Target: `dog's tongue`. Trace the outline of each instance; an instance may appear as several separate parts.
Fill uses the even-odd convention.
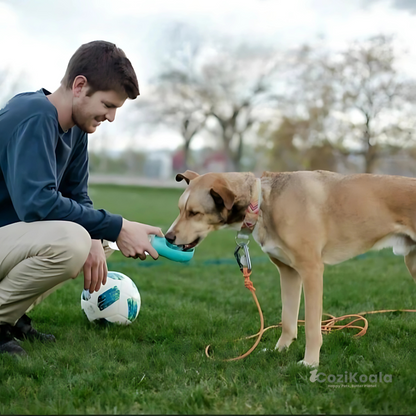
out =
[[[184,245],[186,244],[181,245],[167,244],[170,248],[181,251],[185,251],[190,249],[194,247],[197,244],[195,243],[191,243],[191,244]]]
[[[183,246],[184,248],[182,249],[187,250],[194,248],[198,243],[199,239],[199,238],[196,239],[196,240],[189,244],[187,244]]]

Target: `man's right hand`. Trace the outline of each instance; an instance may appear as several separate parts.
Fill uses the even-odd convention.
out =
[[[137,258],[144,260],[146,259],[145,251],[151,255],[153,259],[157,259],[159,255],[155,249],[152,246],[149,240],[149,235],[156,235],[161,237],[165,236],[160,228],[140,223],[129,221],[123,218],[123,222],[121,230],[116,242],[118,247],[124,256],[128,257]]]

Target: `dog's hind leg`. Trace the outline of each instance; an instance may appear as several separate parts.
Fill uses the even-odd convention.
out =
[[[298,318],[302,284],[300,276],[297,271],[276,259],[271,258],[271,261],[279,268],[281,287],[282,311],[282,332],[275,348],[281,351],[289,346],[297,337],[297,332],[298,328],[297,324]]]
[[[409,253],[404,257],[405,263],[407,267],[408,270],[412,276],[415,282],[416,282],[416,247],[413,247]]]

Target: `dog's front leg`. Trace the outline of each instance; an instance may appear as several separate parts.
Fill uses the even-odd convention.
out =
[[[412,249],[405,257],[405,263],[407,267],[408,270],[412,276],[415,282],[416,282],[416,251],[413,247]]]
[[[320,350],[322,343],[322,334],[321,329],[322,309],[323,287],[323,277],[324,265],[319,262],[309,262],[302,265],[298,270],[302,280],[305,302],[305,322],[306,344],[304,359],[300,363],[309,366],[319,366],[319,361]]]
[[[274,258],[271,258],[272,262],[278,267],[280,275],[282,307],[282,333],[276,345],[275,349],[282,350],[289,347],[292,342],[297,338],[299,308],[300,302],[302,283],[301,278],[297,271]]]

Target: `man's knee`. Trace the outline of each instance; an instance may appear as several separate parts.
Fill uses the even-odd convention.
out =
[[[54,246],[54,250],[56,250],[56,255],[60,257],[61,261],[65,264],[65,273],[67,278],[73,278],[77,276],[85,262],[91,249],[91,238],[88,232],[81,226],[75,223],[61,221],[56,229],[57,237]]]

